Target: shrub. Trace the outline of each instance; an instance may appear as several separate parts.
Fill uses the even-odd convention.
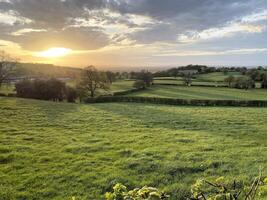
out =
[[[127,189],[124,185],[120,184],[116,184],[113,188],[113,192],[109,192],[105,194],[105,196],[106,200],[160,200],[167,199],[170,197],[163,192],[161,192],[157,189],[152,187],[148,187],[146,186],[140,189],[136,189],[129,191]]]
[[[47,100],[58,101],[60,102],[66,99],[70,102],[74,102],[77,97],[77,93],[74,88],[66,87],[65,83],[59,80],[55,79],[41,80],[37,79],[32,81],[30,80],[25,80],[18,82],[15,86],[18,98],[19,97],[26,98],[30,98],[43,100]]]
[[[227,180],[223,177],[218,178],[213,182],[201,179],[196,181],[191,187],[191,195],[188,197],[183,197],[184,199],[191,200],[244,200],[253,200],[259,197],[265,196],[267,193],[267,178],[263,179],[261,175],[255,178],[252,184],[249,186],[244,185],[243,182],[231,181]],[[129,191],[127,189],[124,185],[120,184],[116,184],[113,188],[113,192],[109,192],[105,194],[105,199],[108,200],[157,200],[168,199],[171,197],[165,193],[158,190],[158,189],[146,186],[140,189],[139,188]]]

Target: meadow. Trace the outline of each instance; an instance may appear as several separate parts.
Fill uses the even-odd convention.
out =
[[[3,84],[1,88],[0,86],[0,93],[7,94],[5,95],[10,94],[16,93],[14,92],[15,88],[14,84]]]
[[[191,107],[182,107],[146,104],[76,104],[58,103],[12,98],[0,98],[0,200],[24,199],[31,200],[35,199],[54,200],[69,199],[74,196],[78,199],[103,199],[103,194],[111,189],[114,184],[119,182],[131,188],[147,185],[154,186],[166,191],[174,199],[180,199],[189,194],[191,184],[199,178],[235,177],[239,180],[247,181],[258,174],[260,166],[264,168],[262,173],[266,174],[267,160],[267,108]]]
[[[211,72],[213,73],[209,73],[201,74],[197,75],[197,79],[198,81],[215,82],[224,82],[224,79],[230,76],[239,77],[243,77],[243,75],[241,73],[237,72],[225,72],[227,73],[219,72]]]
[[[254,89],[244,90],[231,88],[213,87],[202,87],[194,86],[190,87],[184,86],[172,86],[156,85],[141,91],[132,93],[127,96],[133,96],[156,97],[166,98],[189,99],[206,99],[229,100],[267,100],[267,91],[263,89]]]

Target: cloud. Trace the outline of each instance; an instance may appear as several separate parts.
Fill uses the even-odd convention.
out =
[[[28,18],[23,17],[19,15],[20,14],[15,11],[11,10],[7,12],[0,13],[0,24],[14,25],[23,24],[29,24],[33,21]]]
[[[225,25],[221,27],[215,28],[206,29],[199,32],[197,31],[188,31],[187,33],[181,34],[178,35],[178,42],[187,43],[195,42],[203,40],[207,40],[217,38],[221,38],[234,36],[234,35],[242,33],[261,33],[265,30],[266,26],[261,24],[256,24],[256,22],[261,22],[259,21],[267,20],[267,10],[265,10],[261,12],[256,14],[252,14],[247,16],[245,16],[240,19],[229,22]]]
[[[67,48],[76,51],[81,51],[96,50],[109,47],[115,47],[132,46],[133,50],[137,45],[155,45],[159,43],[177,44],[176,50],[185,48],[183,42],[189,42],[190,48],[195,49],[200,49],[198,45],[191,42],[202,41],[210,42],[210,39],[218,41],[217,46],[226,38],[244,35],[256,35],[265,32],[267,13],[267,0],[261,0],[254,1],[250,0],[169,0],[65,0],[0,0],[0,39],[13,42],[25,50],[32,51],[41,51],[56,47]],[[254,49],[258,45],[252,46],[249,48]],[[209,49],[210,45],[205,47]],[[163,47],[160,51],[164,51]]]
[[[51,48],[55,47],[59,47],[68,48],[74,50],[84,50],[97,49],[108,45],[109,41],[107,35],[101,32],[84,27],[79,28],[68,28],[64,30],[60,31],[48,30],[45,32],[38,32],[34,31],[29,34],[25,34],[17,36],[7,36],[6,40],[10,40],[18,44],[23,48],[27,50],[34,51],[42,51]]]
[[[38,29],[24,28],[26,29],[21,29],[11,33],[11,35],[15,36],[19,36],[34,32],[45,32],[48,30],[42,29]]]
[[[220,28],[213,28],[201,31],[202,32],[191,31],[186,34],[182,34],[178,35],[178,42],[186,43],[195,42],[203,40],[207,40],[217,38],[221,38],[234,36],[235,34],[242,33],[260,33],[264,31],[266,27],[258,25],[242,24],[234,23]]]

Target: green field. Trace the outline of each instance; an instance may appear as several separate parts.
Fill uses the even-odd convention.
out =
[[[90,105],[58,103],[10,98],[0,98],[0,200],[25,199],[30,200],[37,199],[48,200],[52,199],[65,200],[75,196],[79,199],[103,199],[103,194],[111,189],[115,183],[120,182],[131,188],[147,185],[157,187],[172,195],[172,199],[180,199],[189,193],[190,186],[197,178],[213,178],[221,176],[234,177],[247,181],[258,174],[260,167],[265,167],[263,173],[267,174],[267,108],[242,108],[182,107],[146,104],[94,104]]]
[[[243,76],[238,72],[229,72],[225,73],[221,72],[212,72],[214,73],[210,73],[197,75],[197,80],[199,81],[216,82],[224,82],[224,79],[230,76],[239,77]]]
[[[110,90],[113,92],[119,92],[127,90],[129,90],[133,89],[133,87],[134,81],[129,80],[125,81],[121,80],[123,81],[117,81],[113,83],[112,84]]]
[[[133,96],[156,97],[168,98],[187,99],[208,99],[235,100],[267,100],[267,90],[261,89],[254,89],[246,90],[227,88],[205,87],[201,87],[193,86],[195,87],[179,86],[162,86],[157,85],[147,89],[142,91],[141,91],[130,94],[129,96]]]
[[[15,90],[14,92],[15,88],[14,85],[10,84],[3,84],[0,89],[0,93],[7,94],[15,93]]]

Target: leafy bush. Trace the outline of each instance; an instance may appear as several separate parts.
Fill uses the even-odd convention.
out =
[[[191,196],[186,198],[188,200],[252,200],[260,198],[267,195],[267,178],[263,179],[260,174],[260,176],[255,178],[251,186],[247,186],[240,182],[226,180],[224,177],[217,178],[214,182],[210,182],[206,180],[198,180],[192,185],[191,190]],[[139,188],[132,190],[128,191],[126,186],[120,184],[116,184],[113,188],[113,192],[108,192],[104,195],[106,200],[161,200],[170,198],[170,196],[165,193],[158,190],[158,189],[146,186],[140,189]]]
[[[68,87],[67,87],[65,83],[59,80],[55,79],[51,79],[45,80],[41,80],[37,79],[32,81],[30,80],[25,80],[18,82],[15,86],[18,98],[19,97],[26,98],[30,98],[43,100],[47,100],[58,101],[60,102],[66,99],[70,102],[74,102],[77,97],[77,94],[74,88]]]
[[[162,192],[161,192],[157,189],[152,187],[148,187],[146,186],[140,189],[136,189],[129,191],[127,189],[124,185],[120,184],[116,184],[113,188],[113,192],[109,192],[105,194],[105,196],[106,200],[159,200],[168,199],[169,197],[166,193]]]
[[[212,200],[237,200],[241,199],[248,200],[253,200],[261,197],[267,194],[267,178],[263,179],[260,174],[260,176],[255,178],[252,184],[253,185],[247,186],[245,185],[241,182],[232,181],[227,180],[223,177],[221,177],[215,180],[215,182],[210,182],[206,180],[197,180],[195,184],[191,187],[192,196],[188,199],[193,200],[207,200],[205,199]]]

